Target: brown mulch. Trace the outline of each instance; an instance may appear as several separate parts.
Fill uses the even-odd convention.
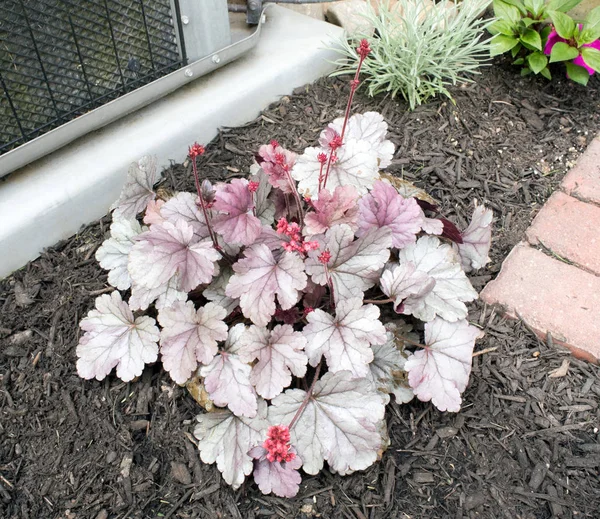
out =
[[[107,291],[106,273],[95,262],[94,253],[107,232],[109,216],[56,246],[0,284],[0,518],[120,519],[125,518],[330,518],[349,519],[492,518],[523,519],[600,517],[599,368],[572,358],[549,341],[541,342],[521,324],[506,321],[481,304],[473,305],[470,319],[484,326],[486,337],[479,342],[471,379],[460,414],[441,413],[423,402],[389,406],[388,425],[391,443],[381,462],[364,471],[343,478],[324,470],[318,477],[305,476],[298,497],[288,500],[262,495],[250,480],[236,492],[223,483],[215,467],[201,464],[191,431],[200,407],[157,366],[148,367],[138,381],[126,384],[112,376],[101,382],[80,380],[75,371],[75,350],[79,333],[78,324],[99,294]],[[587,89],[557,78],[553,83],[518,76],[517,71],[498,64],[484,72],[474,85],[453,89],[456,105],[440,99],[409,113],[402,102],[358,95],[355,111],[379,110],[390,124],[390,138],[398,147],[390,172],[414,181],[441,201],[445,215],[464,227],[475,197],[493,208],[497,219],[490,267],[471,278],[478,290],[497,273],[504,258],[591,138],[600,131],[598,80],[594,77]],[[225,130],[209,145],[201,170],[212,179],[245,174],[259,145],[275,138],[296,152],[314,143],[323,125],[342,114],[348,89],[345,81],[323,80],[281,100],[243,128]],[[191,189],[193,185],[187,166],[175,165],[165,174],[170,187]]]

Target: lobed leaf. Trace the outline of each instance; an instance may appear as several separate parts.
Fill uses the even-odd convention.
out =
[[[193,227],[185,221],[179,220],[174,224],[167,221],[161,224],[152,225],[150,230],[138,236],[138,242],[132,247],[129,257],[128,269],[132,279],[135,283],[150,289],[157,288],[168,283],[175,274],[179,275],[179,289],[189,292],[201,284],[210,282],[215,272],[215,262],[221,257],[209,240],[197,241]]]
[[[336,313],[335,317],[319,309],[314,310],[307,315],[308,324],[304,328],[302,333],[306,338],[306,351],[310,365],[315,366],[321,361],[322,355],[326,358],[329,371],[334,373],[345,370],[349,372],[355,377],[365,377],[369,371],[368,365],[373,359],[373,352],[370,346],[376,344],[383,344],[386,340],[386,330],[379,320],[380,310],[373,304],[363,305],[361,298],[351,298],[338,301],[336,305]]]
[[[439,410],[444,411],[459,412],[461,403],[461,393],[467,388],[472,362],[472,356],[475,340],[483,336],[483,331],[469,324],[465,319],[451,323],[439,317],[425,325],[425,347],[416,351],[407,361],[405,365],[410,386],[418,398],[423,401],[431,401]]]
[[[297,303],[300,297],[299,292],[306,286],[307,278],[304,272],[304,262],[296,253],[284,252],[276,261],[271,250],[264,243],[247,248],[244,252],[245,257],[237,261],[233,266],[234,274],[231,278],[225,292],[228,297],[240,298],[240,304],[243,314],[258,326],[266,326],[275,312],[275,299],[276,295],[282,309],[289,309]]]
[[[327,276],[324,265],[317,259],[321,251],[326,250],[330,251],[331,257],[327,265],[327,271],[333,284],[335,301],[356,297],[362,298],[365,290],[373,286],[378,280],[381,271],[389,257],[392,241],[391,232],[389,228],[372,229],[355,241],[352,229],[346,224],[334,226],[326,233],[325,237],[319,240],[321,246],[318,251],[312,251],[306,261],[306,272],[311,275],[313,282],[322,285],[327,285]]]
[[[324,461],[327,461],[331,470],[341,475],[345,475],[357,470],[364,470],[377,460],[378,453],[384,442],[380,430],[385,410],[385,399],[366,378],[356,379],[350,372],[343,371],[335,373],[328,372],[317,382],[305,408],[290,431],[291,443],[296,449],[303,462],[303,470],[309,474],[316,474],[322,469]],[[268,413],[270,424],[290,423],[305,400],[306,392],[299,389],[289,389],[273,400]]]
[[[142,373],[145,364],[157,361],[159,332],[154,319],[143,315],[135,319],[127,303],[123,301],[119,292],[115,291],[110,294],[104,294],[96,299],[95,306],[81,322],[80,327],[85,333],[80,339],[76,350],[77,358],[77,371],[81,378],[102,380],[117,366],[117,376],[127,383]]]
[[[401,250],[399,255],[400,264],[409,262],[413,263],[418,271],[422,272],[435,280],[435,284],[431,290],[421,295],[411,295],[404,300],[402,312],[414,316],[423,321],[432,321],[436,315],[453,322],[467,317],[467,308],[464,303],[477,299],[477,293],[473,288],[462,269],[458,255],[450,245],[442,244],[439,239],[432,236],[422,236],[416,243]]]
[[[221,307],[213,303],[209,303],[196,310],[192,301],[184,303],[179,301],[174,303],[172,307],[161,310],[158,315],[158,320],[162,328],[160,349],[164,368],[175,382],[182,385],[189,379],[199,363],[209,364],[218,351],[217,342],[227,338],[227,324],[222,321],[228,313]]]
[[[145,156],[138,161],[132,164],[128,171],[127,179],[119,198],[110,208],[114,209],[113,218],[134,219],[139,213],[145,209],[148,203],[156,198],[156,194],[154,191],[154,185],[162,179],[162,175],[157,172],[157,157]]]
[[[253,195],[249,188],[249,182],[244,179],[234,179],[228,184],[221,184],[217,186],[213,209],[219,212],[212,220],[214,229],[224,238],[226,242],[239,243],[250,246],[262,232],[262,222],[253,214],[254,204]]]
[[[137,220],[115,219],[110,226],[111,238],[104,241],[100,248],[96,252],[95,257],[102,268],[109,271],[108,278],[108,282],[113,286],[119,290],[125,290],[131,287],[131,279],[127,268],[129,252],[133,246],[135,237],[142,233],[142,229]]]
[[[195,418],[199,421],[194,430],[194,435],[199,441],[200,456],[203,462],[208,464],[217,463],[217,467],[222,474],[225,481],[235,489],[240,487],[246,476],[250,474],[253,468],[253,461],[249,453],[251,449],[262,442],[268,427],[266,402],[259,400],[257,414],[253,418],[235,416],[230,410],[223,410],[199,415]]]
[[[423,224],[423,212],[414,198],[404,198],[391,184],[381,181],[376,181],[370,193],[362,197],[359,201],[360,212],[359,227],[356,236],[362,236],[370,230],[386,227],[390,229],[392,238],[392,247],[401,248],[416,241],[416,236],[420,231]]]
[[[267,450],[260,446],[256,446],[248,454],[255,459],[254,464],[253,476],[256,483],[263,494],[273,494],[280,497],[294,497],[298,492],[301,481],[301,477],[298,471],[302,464],[301,458],[297,455],[290,462],[270,462],[266,457]],[[291,447],[290,452],[296,454],[295,448]]]
[[[319,194],[319,199],[313,202],[314,212],[307,213],[304,220],[305,225],[304,230],[306,235],[313,235],[325,233],[327,230],[335,225],[344,224],[348,224],[350,227],[355,228],[358,212],[357,202],[359,197],[356,189],[352,186],[338,186],[332,193],[326,189],[321,190]]]
[[[490,209],[486,209],[483,205],[476,205],[471,221],[466,230],[462,232],[463,243],[457,245],[462,267],[465,272],[469,272],[472,270],[477,270],[485,266],[491,260],[488,256],[491,244],[491,237],[493,213]]]

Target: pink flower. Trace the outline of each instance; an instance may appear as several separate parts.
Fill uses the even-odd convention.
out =
[[[549,35],[543,52],[547,55],[551,54],[552,49],[556,43],[561,42],[569,44],[569,41],[559,36],[554,28]],[[573,64],[580,66],[585,68],[589,74],[589,75],[593,75],[595,71],[593,68],[586,64],[581,54],[572,60]],[[595,41],[587,44],[583,44],[582,47],[590,47],[595,49],[600,50],[600,39]],[[581,29],[583,25],[579,24],[579,29]]]
[[[289,177],[289,173],[294,165],[296,160],[296,154],[281,147],[277,141],[273,140],[267,145],[262,145],[259,149],[257,161],[267,176],[269,181],[272,186],[280,189],[286,193],[291,192]]]
[[[291,462],[296,456],[294,452],[290,450],[290,435],[288,426],[282,425],[278,425],[276,426],[269,426],[267,434],[267,440],[263,443],[263,447],[267,452],[267,459],[271,462]]]

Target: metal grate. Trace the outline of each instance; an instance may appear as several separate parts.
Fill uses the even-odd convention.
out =
[[[171,0],[0,0],[0,155],[72,119],[177,69],[182,65],[170,10]]]

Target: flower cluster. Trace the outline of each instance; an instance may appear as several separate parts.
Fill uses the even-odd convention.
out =
[[[277,233],[285,235],[290,238],[290,242],[282,242],[282,247],[289,252],[297,252],[303,255],[307,254],[310,251],[318,249],[319,245],[318,241],[305,241],[301,233],[300,226],[295,222],[289,223],[285,217],[283,217],[278,221],[277,228]]]
[[[282,425],[278,425],[276,426],[269,426],[267,433],[267,440],[263,443],[263,447],[267,450],[267,459],[271,462],[290,462],[297,456],[292,452],[290,452],[290,434],[288,426]]]

